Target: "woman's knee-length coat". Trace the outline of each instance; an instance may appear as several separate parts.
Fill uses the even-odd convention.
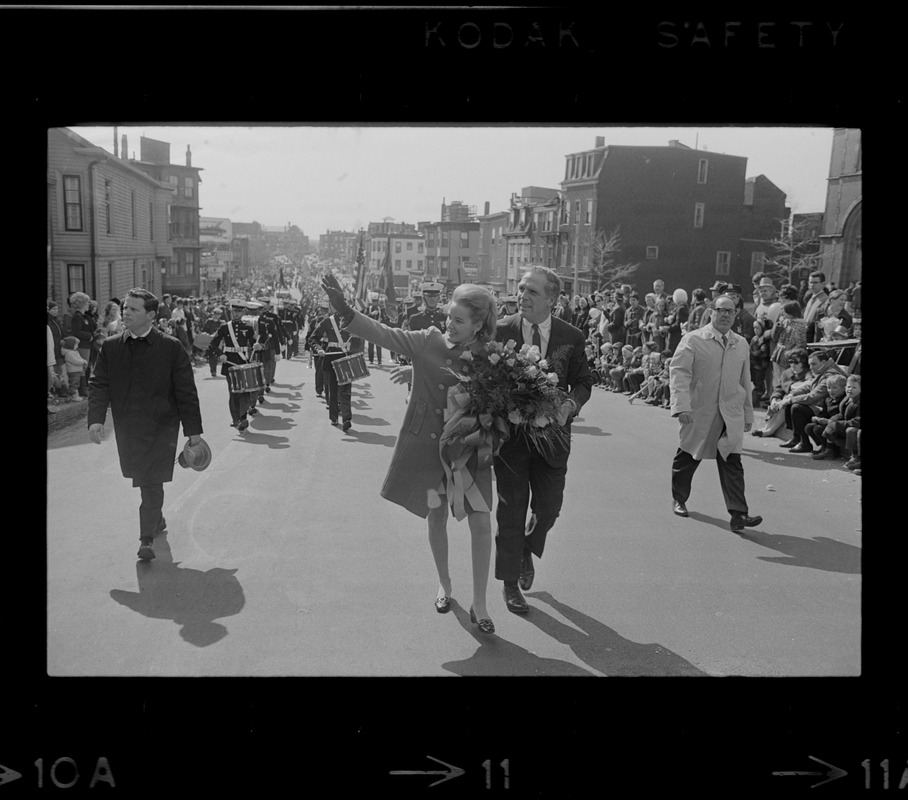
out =
[[[430,511],[429,498],[434,497],[445,476],[439,448],[439,441],[443,430],[448,388],[459,381],[444,368],[458,369],[462,363],[459,358],[465,349],[462,345],[449,346],[447,339],[437,328],[415,331],[406,331],[386,326],[356,311],[354,319],[344,327],[354,335],[409,358],[413,366],[412,387],[404,419],[380,496],[425,519]]]

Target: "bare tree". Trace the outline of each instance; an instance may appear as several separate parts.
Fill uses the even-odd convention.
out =
[[[818,269],[821,261],[820,240],[818,236],[807,236],[807,223],[792,224],[791,220],[784,220],[782,226],[782,235],[770,242],[774,252],[764,260],[762,271],[769,277],[783,280],[790,284],[794,282],[792,278],[803,270],[813,271]]]
[[[632,263],[617,264],[617,258],[621,252],[620,225],[610,232],[603,229],[597,229],[592,239],[590,251],[591,258],[590,267],[598,291],[625,283],[626,278],[636,272],[640,265],[639,263]]]

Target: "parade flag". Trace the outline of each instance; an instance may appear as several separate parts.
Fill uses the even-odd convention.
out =
[[[364,235],[362,231],[361,232],[356,259],[356,268],[354,290],[354,304],[357,309],[361,311],[365,309],[366,292],[367,292],[366,270],[364,246]]]
[[[397,301],[394,286],[391,252],[391,238],[389,234],[385,258],[382,268],[383,287],[386,297],[387,306],[396,305]]]

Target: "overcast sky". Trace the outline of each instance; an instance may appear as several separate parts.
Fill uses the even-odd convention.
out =
[[[293,223],[313,239],[328,230],[355,230],[388,217],[400,222],[438,221],[443,200],[475,205],[481,215],[488,200],[492,212],[507,210],[511,194],[529,185],[558,189],[564,173],[566,155],[593,148],[596,136],[604,136],[606,144],[664,146],[673,138],[692,148],[747,157],[746,177],[764,175],[787,194],[787,203],[795,213],[824,212],[833,133],[831,128],[760,127],[422,127],[254,127],[178,125],[117,128],[118,145],[126,134],[130,158],[138,155],[141,135],[171,143],[171,163],[184,164],[187,145],[192,149],[192,165],[202,168],[200,194],[201,215],[276,226]],[[104,150],[113,151],[114,127],[74,127],[70,128]]]

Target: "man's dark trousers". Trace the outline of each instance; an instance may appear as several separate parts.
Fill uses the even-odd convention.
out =
[[[162,518],[162,510],[164,498],[164,490],[163,483],[140,485],[141,501],[139,509],[140,531],[140,539],[150,539],[154,537]]]
[[[726,460],[717,451],[716,460],[722,492],[729,513],[739,513],[747,515],[748,509],[745,495],[744,472],[740,454],[731,452]],[[692,477],[702,461],[694,459],[692,455],[679,448],[674,458],[672,468],[672,495],[674,500],[686,504],[691,492]]]
[[[496,545],[495,579],[516,582],[520,574],[524,548],[528,548],[537,557],[542,557],[547,534],[559,516],[563,500],[567,466],[567,452],[555,461],[555,465],[550,464],[529,444],[525,436],[519,435],[503,445],[495,461],[495,473],[499,497],[496,513],[498,528],[495,541]],[[527,511],[529,507],[535,517],[535,525],[527,536]]]

